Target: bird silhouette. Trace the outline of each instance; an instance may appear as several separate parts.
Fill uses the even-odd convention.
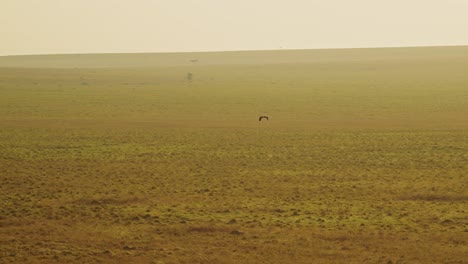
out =
[[[259,121],[262,121],[262,119],[266,119],[268,122],[269,118],[268,116],[260,116],[259,119]]]

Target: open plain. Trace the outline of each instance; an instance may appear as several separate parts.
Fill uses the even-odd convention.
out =
[[[0,58],[0,263],[468,263],[468,47],[268,51],[205,53],[14,56]],[[258,121],[259,115],[269,115],[269,121]]]

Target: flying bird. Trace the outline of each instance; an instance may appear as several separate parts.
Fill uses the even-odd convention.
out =
[[[262,119],[266,119],[268,121],[269,120],[268,116],[260,116],[259,119],[259,121],[262,121]]]

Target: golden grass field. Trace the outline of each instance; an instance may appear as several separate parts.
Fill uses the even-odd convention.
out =
[[[16,56],[0,58],[0,263],[397,263],[468,263],[468,47],[435,47],[429,48],[269,51],[202,53]],[[258,122],[259,115],[268,115],[271,120]],[[192,81],[187,80],[187,73],[193,73]]]

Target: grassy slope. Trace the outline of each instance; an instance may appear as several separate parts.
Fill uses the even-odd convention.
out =
[[[0,57],[0,209],[0,261],[34,262],[67,261],[116,261],[181,263],[188,262],[218,263],[259,262],[353,262],[394,263],[463,262],[467,241],[468,102],[468,47],[442,47],[434,48],[242,52],[185,54],[69,55]],[[256,118],[261,114],[269,114],[271,121],[259,123]],[[191,83],[184,79],[189,71],[194,77]]]

